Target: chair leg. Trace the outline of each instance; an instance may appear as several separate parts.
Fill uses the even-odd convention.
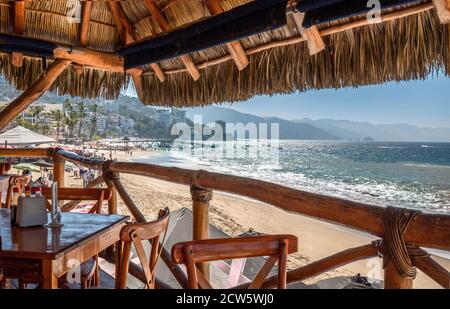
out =
[[[19,289],[27,289],[27,283],[26,283],[21,280],[20,279],[18,283],[19,285]]]
[[[3,269],[0,268],[0,289],[4,289],[5,287],[5,279],[3,273]]]
[[[100,281],[100,271],[98,255],[95,256],[96,264],[94,278],[94,285],[98,287],[99,287],[101,282]]]
[[[88,280],[85,280],[81,282],[80,285],[81,289],[87,289],[88,287]]]

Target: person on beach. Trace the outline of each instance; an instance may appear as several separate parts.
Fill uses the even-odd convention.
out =
[[[83,187],[86,187],[88,185],[89,181],[89,172],[87,170],[83,170],[82,178],[83,180]]]

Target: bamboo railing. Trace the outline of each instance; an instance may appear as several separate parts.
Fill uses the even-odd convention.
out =
[[[197,240],[208,238],[208,210],[213,190],[227,192],[258,200],[290,212],[309,216],[318,219],[341,225],[380,237],[384,243],[391,241],[386,237],[389,232],[385,219],[385,208],[311,193],[259,180],[216,173],[139,163],[96,160],[82,157],[76,154],[57,148],[47,149],[0,149],[0,157],[45,157],[53,159],[55,180],[64,187],[64,162],[69,161],[73,163],[102,171],[103,179],[107,186],[113,189],[113,197],[109,202],[109,213],[117,213],[117,204],[116,191],[137,222],[147,222],[144,216],[128,194],[120,179],[120,174],[125,173],[144,176],[190,186],[193,203],[193,238]],[[404,240],[403,245],[413,246],[421,254],[409,256],[411,265],[421,270],[444,288],[450,288],[450,273],[429,256],[420,246],[450,251],[450,215],[434,214],[423,212],[415,215],[401,236]],[[379,255],[380,247],[375,242],[360,247],[348,249],[288,272],[287,281],[291,283],[300,281],[353,262],[373,257]],[[413,288],[413,278],[405,277],[400,271],[395,258],[391,258],[386,254],[384,258],[384,288]],[[162,258],[181,285],[185,287],[186,279],[180,268],[172,262],[168,253],[163,251]],[[272,277],[265,280],[264,287],[268,288],[276,286],[276,278]],[[208,272],[208,265],[199,265],[204,273]],[[139,272],[139,267],[130,267],[135,274]]]

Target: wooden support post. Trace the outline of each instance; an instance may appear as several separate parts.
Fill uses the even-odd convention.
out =
[[[14,1],[13,12],[14,12],[13,17],[13,33],[19,35],[23,35],[25,31],[25,1]],[[23,54],[13,52],[12,55],[12,64],[17,67],[21,67],[23,64]]]
[[[53,158],[53,173],[54,181],[56,181],[58,186],[58,188],[64,188],[65,186],[65,160],[59,158],[55,156]],[[64,206],[65,202],[64,200],[59,200],[59,207],[61,208]]]
[[[55,158],[54,156],[53,161],[53,167],[54,181],[57,181],[58,185],[58,188],[64,188],[65,186],[65,161],[59,158]]]
[[[114,186],[108,186],[110,189],[112,193],[112,195],[110,199],[108,201],[108,214],[117,214],[117,192]]]
[[[385,265],[384,272],[384,288],[387,289],[412,289],[413,287],[413,279],[407,278],[402,276],[399,272],[397,268],[397,267],[392,259],[389,259]]]
[[[81,20],[79,37],[80,45],[85,47],[88,43],[88,38],[90,19],[93,3],[91,0],[87,0],[82,2]]]
[[[110,199],[108,201],[108,214],[117,214],[117,191],[111,178],[118,178],[120,174],[116,173],[109,173],[104,166],[102,173],[102,177],[107,186],[111,191],[112,194]],[[120,242],[119,241],[116,245],[108,247],[106,250],[106,260],[116,263],[116,274],[118,274],[118,265],[120,260],[117,259],[118,255],[119,246]]]
[[[239,71],[243,70],[249,63],[248,58],[242,46],[239,41],[232,41],[234,42],[227,43],[226,46],[237,67]],[[206,3],[209,10],[212,15],[216,15],[220,14],[224,12],[223,8],[218,0],[207,0]]]
[[[0,112],[0,129],[2,129],[6,126],[17,116],[24,110],[33,102],[37,99],[45,92],[49,89],[57,78],[65,69],[72,61],[67,60],[57,59],[50,65],[46,72],[44,72],[34,84],[20,95],[18,98],[13,101],[6,107]]]
[[[122,41],[124,44],[128,44],[130,42],[138,40],[138,36],[133,26],[124,13],[121,8],[119,2],[113,1],[108,1],[108,5],[115,22],[117,28]],[[136,88],[136,91],[139,98],[142,102],[142,83],[140,74],[132,73],[133,81]],[[153,62],[150,66],[159,80],[164,83],[166,77],[162,69],[159,64]]]
[[[145,3],[150,12],[153,19],[159,26],[163,31],[171,31],[171,26],[163,15],[158,7],[153,0],[145,0]],[[180,58],[188,71],[192,78],[196,81],[200,78],[200,73],[197,68],[193,61],[192,57],[188,55],[184,55],[180,57]]]
[[[203,188],[200,188],[193,185],[190,190],[193,203],[192,212],[193,210],[193,240],[209,239],[209,211],[210,201],[212,198],[212,190]],[[200,263],[196,266],[198,266],[199,270],[203,273],[206,278],[209,278],[209,265],[206,263]]]

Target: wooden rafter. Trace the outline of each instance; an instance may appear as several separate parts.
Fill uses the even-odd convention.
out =
[[[153,0],[145,0],[145,3],[150,12],[153,19],[159,26],[163,31],[171,31],[171,26],[163,15],[158,7]],[[193,61],[192,57],[189,55],[181,55],[180,58],[191,76],[196,82],[200,77],[200,73],[197,68]]]
[[[306,41],[306,39],[300,35],[277,41],[274,41],[250,48],[246,50],[246,55],[254,55],[274,48],[278,48],[298,44]],[[434,5],[430,2],[407,8],[401,10],[386,14],[382,16],[383,22],[388,22],[414,15],[434,9]],[[318,32],[323,37],[362,27],[369,25],[369,22],[366,18],[361,20],[353,21],[344,24],[323,29]],[[197,65],[200,70],[232,60],[231,55],[226,55],[215,59],[206,61]],[[186,71],[186,69],[183,68],[179,69],[165,70],[166,75],[182,73]],[[152,74],[150,73],[146,73],[143,75]]]
[[[441,23],[445,24],[450,23],[450,0],[433,0],[433,3],[436,9],[437,14]]]
[[[314,55],[325,49],[325,45],[317,27],[316,26],[312,26],[306,29],[302,25],[304,17],[304,13],[296,12],[292,12],[292,16],[298,30],[302,36],[307,42],[308,47],[310,52],[310,55]]]
[[[64,59],[69,60],[80,65],[93,67],[100,69],[113,71],[118,72],[124,72],[122,59],[115,54],[111,53],[101,52],[85,48],[76,48],[60,46],[53,51],[54,58],[59,59]]]
[[[41,95],[49,89],[58,77],[72,61],[67,60],[58,59],[52,63],[44,73],[40,76],[38,80],[34,82],[32,86],[25,91],[0,112],[0,129],[2,129],[6,126],[13,120],[22,112],[33,102],[38,99]]]
[[[120,3],[115,1],[108,1],[108,5],[112,14],[118,30],[120,36],[124,44],[128,44],[130,42],[138,40],[138,36],[133,26],[124,13],[120,6]],[[142,75],[135,73],[131,73],[138,97],[142,100]],[[165,75],[158,63],[154,63],[149,65],[155,73],[155,74],[161,82],[165,82]]]
[[[19,35],[23,35],[25,31],[25,1],[14,1],[13,12],[13,33]],[[23,64],[23,55],[20,53],[12,53],[12,64],[17,67],[21,67]]]
[[[234,42],[227,43],[226,46],[236,65],[240,72],[242,70],[249,64],[248,58],[242,46],[239,41],[232,41]],[[220,14],[224,12],[224,10],[218,0],[207,0],[206,3],[209,10],[212,15],[216,15]]]
[[[90,20],[90,17],[92,9],[93,3],[91,0],[87,0],[82,2],[81,22],[80,27],[79,41],[81,46],[86,47],[88,43],[88,36]]]

